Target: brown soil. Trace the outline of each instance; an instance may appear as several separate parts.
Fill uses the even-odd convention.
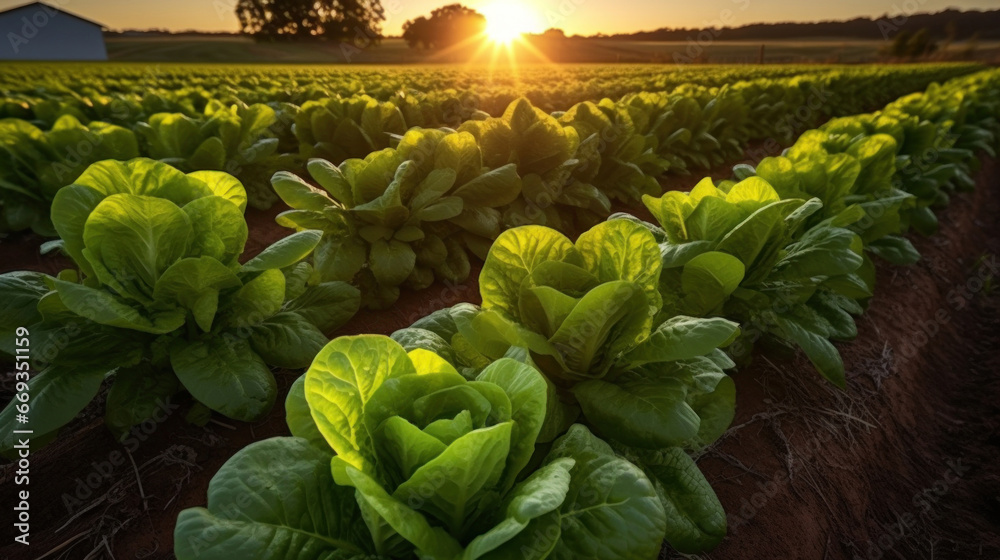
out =
[[[43,272],[54,276],[61,270],[72,266],[72,261],[54,252],[44,255],[40,255],[40,247],[47,239],[31,233],[0,234],[0,273],[22,270],[29,270]]]
[[[276,215],[290,209],[283,202],[279,201],[266,211],[248,207],[245,213],[249,229],[251,233],[244,250],[243,259],[249,259],[257,255],[265,248],[276,241],[293,233],[291,229],[279,225],[275,220]]]
[[[699,461],[730,515],[730,536],[709,558],[1000,558],[1000,476],[997,465],[1000,381],[993,375],[1000,365],[1000,297],[973,280],[980,256],[1000,254],[1000,204],[995,163],[989,162],[981,174],[977,192],[958,196],[942,217],[942,231],[935,238],[914,240],[926,259],[909,269],[880,266],[878,290],[868,313],[860,320],[858,340],[840,346],[849,375],[848,391],[830,390],[803,359],[757,356],[753,365],[735,374],[739,389],[738,416],[730,433]],[[31,455],[31,546],[12,545],[11,523],[0,523],[0,559],[63,558],[170,559],[174,521],[179,510],[204,504],[209,479],[229,457],[252,441],[286,433],[281,402],[266,420],[250,426],[217,419],[202,429],[183,420],[188,401],[178,400],[179,408],[160,423],[139,428],[125,446],[116,442],[102,424],[103,402],[95,402],[67,428],[62,439]],[[433,310],[478,296],[475,269],[468,283],[408,294],[389,310],[361,313],[337,334],[364,332],[388,333]],[[55,271],[61,267],[28,251],[13,253],[5,246],[3,268]],[[288,231],[269,224],[275,212],[248,215],[260,248]],[[12,465],[3,469],[0,503],[15,504]],[[979,286],[967,305],[958,309],[950,290]],[[283,395],[298,373],[278,371],[279,389]],[[938,316],[938,331],[922,340],[918,333]],[[13,392],[9,380],[2,388],[2,401]]]

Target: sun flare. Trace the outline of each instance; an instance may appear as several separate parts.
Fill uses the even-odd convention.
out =
[[[511,43],[525,33],[536,31],[538,20],[536,13],[526,6],[515,2],[497,2],[479,10],[486,18],[487,22],[486,35],[492,40],[499,43]]]

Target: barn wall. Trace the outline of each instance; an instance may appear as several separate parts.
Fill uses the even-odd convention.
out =
[[[0,60],[108,60],[102,31],[100,27],[44,6],[33,5],[0,14]]]

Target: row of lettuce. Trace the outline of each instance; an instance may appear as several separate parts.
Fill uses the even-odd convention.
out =
[[[212,89],[190,87],[174,92],[91,95],[58,93],[30,101],[7,101],[0,121],[0,232],[31,230],[46,236],[56,235],[48,216],[51,202],[59,188],[72,183],[92,163],[109,159],[125,161],[141,156],[163,161],[187,173],[204,170],[226,171],[244,183],[251,207],[268,208],[278,200],[269,180],[278,169],[304,175],[308,161],[317,157],[338,165],[398,146],[409,129],[460,128],[468,121],[505,124],[513,130],[520,130],[509,118],[518,106],[535,107],[524,98],[512,101],[510,93],[483,95],[474,90],[395,91],[383,98],[361,93],[331,96],[322,89],[284,100],[273,84],[257,84],[257,88],[214,94]],[[709,168],[738,156],[749,143],[764,138],[787,144],[797,133],[829,116],[852,114],[875,107],[932,83],[975,70],[967,64],[889,68],[859,67],[808,71],[801,76],[772,78],[773,70],[759,69],[760,76],[728,86],[703,85],[707,77],[664,91],[650,88],[650,76],[621,81],[624,98],[571,104],[569,96],[543,106],[569,110],[550,114],[538,110],[538,133],[540,142],[562,142],[558,154],[540,153],[525,139],[512,146],[487,146],[477,137],[486,167],[494,168],[517,162],[519,179],[538,174],[544,184],[529,184],[528,198],[542,188],[579,206],[581,196],[591,201],[586,213],[607,217],[606,198],[627,197],[637,203],[640,193],[658,191],[657,178],[665,172],[680,173]],[[729,76],[733,69],[716,69],[705,74]]]
[[[462,304],[435,312],[388,337],[373,335],[341,337],[328,344],[290,390],[284,410],[291,435],[251,444],[226,463],[209,485],[207,507],[182,511],[174,534],[177,558],[226,558],[238,551],[252,551],[261,558],[303,558],[330,554],[345,558],[556,558],[657,559],[663,540],[680,553],[700,553],[715,547],[726,534],[726,516],[712,488],[691,458],[722,437],[735,414],[735,383],[726,373],[760,336],[804,351],[820,372],[837,386],[845,386],[844,368],[832,341],[856,337],[855,317],[863,312],[874,289],[873,256],[897,265],[912,264],[919,256],[903,233],[934,231],[933,209],[945,205],[951,193],[971,187],[979,151],[992,155],[1000,135],[1000,72],[992,70],[901,98],[878,113],[836,119],[803,135],[784,155],[734,169],[734,179],[714,183],[708,178],[691,190],[642,199],[659,224],[620,214],[591,228],[574,241],[545,226],[524,226],[502,232],[489,251],[478,282],[483,305]]]
[[[52,438],[111,382],[105,403],[107,425],[119,435],[152,415],[161,401],[184,390],[194,396],[193,421],[211,411],[248,422],[267,415],[279,393],[270,367],[310,368],[292,387],[284,405],[291,436],[254,443],[227,463],[210,484],[207,508],[183,511],[174,538],[178,558],[231,558],[240,553],[259,558],[655,558],[664,539],[683,554],[712,549],[726,534],[723,507],[691,457],[719,439],[734,417],[735,385],[727,373],[762,338],[803,349],[820,373],[840,387],[846,382],[834,340],[849,339],[874,287],[873,256],[897,264],[912,264],[919,256],[902,234],[935,230],[934,212],[954,191],[971,187],[979,150],[991,154],[1000,130],[1000,72],[988,70],[901,98],[877,113],[835,119],[805,134],[781,156],[734,168],[734,179],[642,199],[658,224],[619,214],[587,228],[575,241],[551,226],[531,225],[504,230],[487,248],[479,282],[482,306],[463,304],[435,312],[391,336],[324,337],[358,309],[359,288],[318,272],[357,258],[344,249],[329,250],[330,231],[302,229],[240,265],[247,236],[245,191],[234,177],[208,170],[186,174],[149,159],[92,164],[75,184],[56,193],[51,218],[61,238],[53,243],[77,264],[55,277],[27,271],[0,275],[3,352],[14,356],[26,325],[39,372],[31,379],[32,411],[28,424],[17,423],[17,402],[0,412],[1,448],[12,449],[14,429],[33,430],[37,442]],[[462,144],[485,133],[416,131],[436,145],[434,160],[409,159],[393,167],[388,191],[422,200],[421,215],[448,214],[448,194],[463,166]],[[316,219],[339,215],[347,207],[327,203],[378,189],[385,173],[315,161],[309,166],[323,190],[277,187],[317,201]],[[497,137],[484,143],[491,149],[548,129],[522,120],[554,118],[519,103],[506,119],[473,122]],[[390,204],[365,207],[366,215],[402,214]],[[451,163],[411,178],[428,161]],[[545,144],[536,137],[538,153],[562,154]],[[442,232],[442,243],[463,236]],[[278,174],[275,186],[294,178]]]
[[[300,105],[312,100],[365,94],[385,102],[404,92],[451,92],[476,99],[481,109],[495,115],[519,97],[526,97],[535,105],[547,111],[561,110],[579,102],[607,97],[617,98],[638,91],[669,91],[687,83],[711,87],[760,78],[777,79],[852,68],[848,66],[812,65],[780,65],[762,66],[740,65],[691,67],[655,65],[565,65],[483,69],[470,66],[398,66],[394,67],[281,65],[110,64],[94,65],[36,64],[7,64],[0,74],[0,118],[21,118],[47,130],[62,114],[72,114],[85,123],[95,119],[126,126],[159,112],[179,112],[191,117],[199,117],[214,99],[228,105],[282,102]],[[975,66],[966,64],[951,67],[970,69]]]
[[[306,165],[311,181],[283,171],[271,178],[274,190],[292,210],[278,215],[279,224],[300,230],[319,229],[325,233],[314,255],[315,272],[320,280],[349,282],[359,287],[366,307],[381,308],[396,302],[401,287],[420,291],[435,282],[463,282],[471,271],[470,259],[482,259],[500,232],[523,225],[544,225],[574,237],[611,215],[613,202],[636,205],[646,196],[663,192],[657,179],[665,173],[712,167],[741,157],[749,142],[762,138],[794,139],[796,108],[805,108],[817,116],[824,111],[842,115],[857,99],[833,93],[885,87],[884,74],[866,69],[869,78],[830,75],[831,83],[819,84],[807,78],[794,78],[781,82],[744,82],[717,90],[690,87],[674,93],[637,93],[617,101],[583,102],[562,113],[548,114],[522,99],[513,103],[501,117],[468,120],[455,130],[412,128],[392,143],[362,158],[350,158],[338,166],[329,161],[331,146],[318,141],[301,144],[311,158]],[[311,116],[314,126],[296,128],[301,138],[324,120],[350,126],[353,120],[338,120],[324,106],[306,105],[299,116]]]

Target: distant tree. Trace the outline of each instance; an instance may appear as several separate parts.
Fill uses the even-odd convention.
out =
[[[890,46],[886,49],[886,53],[893,57],[902,58],[916,58],[926,56],[935,52],[940,48],[931,36],[930,32],[927,28],[923,28],[913,33],[907,30],[903,30],[899,32]]]
[[[915,33],[908,41],[905,48],[905,52],[908,57],[914,58],[928,55],[936,51],[938,47],[936,43],[931,36],[928,28],[922,28]]]
[[[980,34],[977,32],[970,37],[961,53],[961,58],[968,60],[974,59],[976,57],[979,41]]]
[[[432,11],[429,18],[423,16],[403,23],[403,38],[411,48],[419,47],[440,49],[449,47],[483,34],[486,28],[487,22],[484,16],[475,10],[458,4],[451,4]]]
[[[907,55],[908,44],[913,34],[906,30],[901,30],[896,36],[888,50],[888,54],[895,57],[903,57]]]
[[[553,40],[562,40],[566,39],[566,34],[562,29],[554,28],[549,28],[543,32],[541,36],[546,39]]]
[[[421,16],[413,20],[406,21],[403,26],[403,32],[402,36],[410,48],[422,47],[426,49],[430,49],[433,43],[432,37],[431,22],[426,17]]]
[[[954,20],[949,20],[944,28],[945,36],[944,41],[946,45],[949,45],[955,41],[957,37],[958,33],[958,29],[957,25]]]
[[[355,44],[377,42],[381,37],[381,24],[386,18],[380,0],[237,0],[236,12],[243,33],[260,41],[330,40]]]

